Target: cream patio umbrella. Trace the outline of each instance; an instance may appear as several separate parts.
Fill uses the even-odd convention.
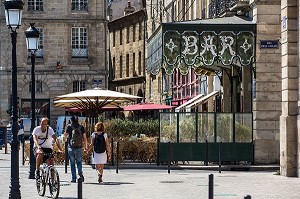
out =
[[[141,97],[136,96],[118,92],[109,90],[105,90],[100,88],[93,88],[95,89],[86,90],[78,92],[71,93],[55,97],[54,102],[54,106],[66,108],[76,108],[84,112],[89,116],[93,118],[97,118],[99,114],[106,110],[104,107],[108,107],[113,108],[113,107],[120,108],[122,103],[127,102],[133,102],[141,98]]]
[[[93,88],[95,89],[86,90],[63,95],[55,97],[54,101],[54,105],[58,107],[71,108],[77,108],[83,110],[87,110],[95,112],[97,112],[97,110],[101,110],[101,108],[106,107],[120,107],[120,104],[126,102],[133,102],[142,97],[140,97],[136,96],[118,92],[109,90],[105,90],[100,88]]]

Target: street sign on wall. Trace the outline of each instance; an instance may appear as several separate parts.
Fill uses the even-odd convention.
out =
[[[260,40],[260,47],[261,49],[265,48],[263,49],[268,48],[276,48],[276,50],[279,46],[278,43],[280,42],[277,40]]]

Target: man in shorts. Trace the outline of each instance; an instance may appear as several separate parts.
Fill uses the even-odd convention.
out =
[[[52,153],[53,146],[52,145],[53,139],[57,144],[59,151],[58,150],[59,154],[62,150],[59,142],[53,129],[48,125],[49,123],[49,119],[45,117],[41,119],[40,126],[37,126],[32,132],[34,144],[34,148],[36,148],[35,156],[36,158],[36,170],[35,174],[37,178],[40,174],[40,165],[42,164],[43,158],[45,159],[48,157],[44,157],[44,153],[48,154]],[[53,161],[51,161],[50,164],[53,165]]]

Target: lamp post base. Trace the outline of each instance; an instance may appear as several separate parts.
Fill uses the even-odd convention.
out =
[[[19,141],[17,140],[12,140],[11,145],[11,180],[9,196],[10,199],[21,199],[20,187],[19,178]]]
[[[29,175],[29,179],[35,179],[35,174],[36,160],[33,153],[33,144],[34,144],[33,140],[33,136],[31,134],[30,139],[30,166]]]

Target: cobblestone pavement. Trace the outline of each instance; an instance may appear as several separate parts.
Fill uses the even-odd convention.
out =
[[[103,179],[105,183],[99,184],[97,181],[96,171],[88,165],[84,165],[83,169],[85,177],[82,196],[87,199],[100,198],[126,199],[155,198],[171,199],[194,198],[203,199],[208,198],[208,182],[209,174],[214,174],[214,199],[243,199],[246,194],[252,195],[252,199],[295,199],[300,198],[300,178],[289,178],[277,175],[273,172],[263,171],[253,171],[249,172],[241,171],[223,171],[220,173],[217,171],[189,169],[187,168],[180,170],[171,170],[170,175],[165,168],[157,169],[157,165],[153,165],[153,169],[149,168],[145,169],[119,169],[118,174],[114,168],[105,168]],[[45,197],[38,197],[34,180],[28,178],[29,165],[27,161],[23,167],[20,160],[20,165],[19,169],[20,175],[20,188],[22,199],[49,198],[49,191],[47,188]],[[1,199],[8,198],[10,187],[10,175],[11,171],[10,166],[10,154],[4,154],[4,150],[0,150],[0,185],[1,189],[0,194]],[[61,190],[59,198],[66,199],[70,199],[77,198],[77,183],[71,183],[70,167],[67,174],[64,171],[64,166],[59,165],[57,168],[60,175],[61,183]]]

